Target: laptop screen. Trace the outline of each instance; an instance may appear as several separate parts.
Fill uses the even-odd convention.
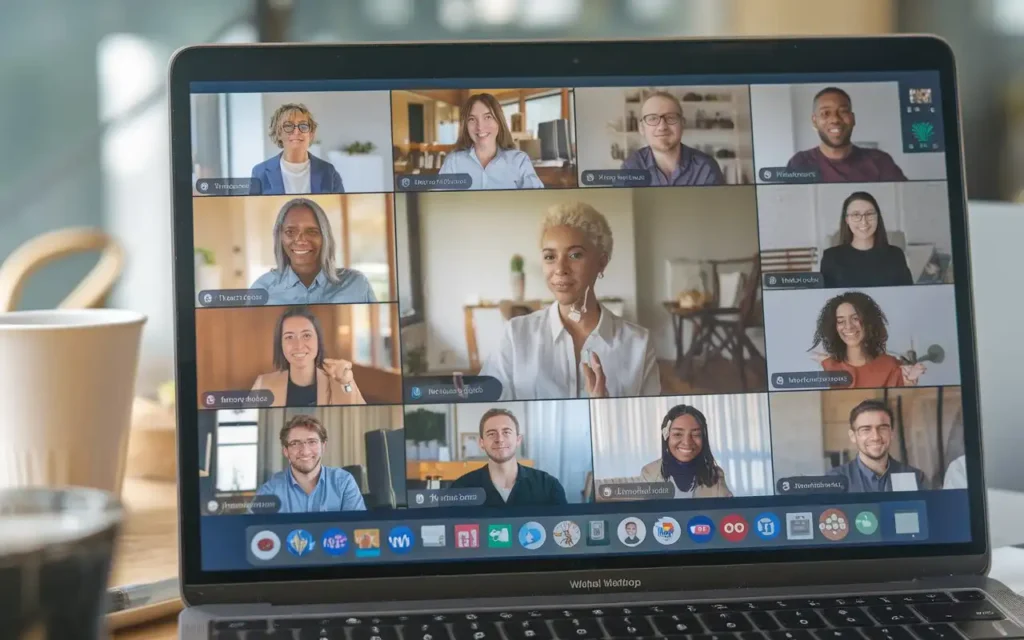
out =
[[[432,563],[662,554],[711,554],[739,550],[945,544],[970,541],[949,202],[939,75],[928,71],[826,75],[601,77],[508,80],[193,82],[191,103],[200,531],[203,571]]]

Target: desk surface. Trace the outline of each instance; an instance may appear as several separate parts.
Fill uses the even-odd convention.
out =
[[[161,579],[177,573],[177,539],[176,488],[173,483],[148,481],[135,479],[126,481],[123,498],[128,512],[112,572],[112,585]],[[1024,493],[993,489],[988,491],[989,521],[993,548],[1024,543],[1024,528],[1018,520],[1024,512]],[[118,631],[113,634],[114,640],[177,640],[176,615]]]

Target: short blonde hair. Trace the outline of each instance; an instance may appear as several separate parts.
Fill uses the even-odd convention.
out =
[[[642,114],[644,104],[653,98],[662,98],[671,101],[676,107],[678,112],[682,117],[683,110],[680,99],[670,92],[662,90],[658,90],[651,93],[646,97],[641,106],[641,112]]]
[[[573,202],[554,205],[547,210],[543,221],[541,235],[541,243],[545,233],[551,228],[559,226],[567,226],[581,231],[590,242],[610,261],[613,247],[613,234],[605,217],[591,205],[581,202]]]
[[[311,113],[305,105],[300,103],[285,103],[276,109],[271,117],[268,132],[271,141],[279,148],[284,148],[279,133],[280,127],[286,116],[294,112],[305,116],[309,122],[310,128],[309,136],[311,141],[313,140],[318,126]]]

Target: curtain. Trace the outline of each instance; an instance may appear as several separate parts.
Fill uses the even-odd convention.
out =
[[[738,394],[734,395],[717,395],[591,400],[591,409],[593,436],[594,473],[596,481],[624,478],[638,478],[644,465],[661,458],[661,422],[671,407],[681,404],[691,405],[703,413],[707,420],[711,450],[718,465],[725,471],[727,483],[736,496],[767,495],[773,493],[770,432],[767,394]]]
[[[521,424],[524,439],[523,444],[523,455],[534,462],[534,467],[550,474],[561,482],[570,503],[580,503],[592,466],[589,404],[587,400],[565,400],[561,401],[539,401],[526,403]]]

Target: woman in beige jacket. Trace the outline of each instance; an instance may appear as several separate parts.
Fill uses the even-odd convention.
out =
[[[669,410],[662,422],[661,431],[662,457],[644,466],[640,472],[644,482],[659,483],[671,482],[675,488],[675,498],[733,497],[726,483],[724,471],[715,462],[710,445],[706,418],[698,409],[688,405],[678,405]]]
[[[322,331],[317,317],[307,307],[290,307],[280,316],[275,330],[273,352],[273,363],[275,371],[259,375],[253,385],[252,390],[267,390],[273,394],[272,407],[294,407],[357,404],[366,404],[354,379],[351,361],[326,358]]]

